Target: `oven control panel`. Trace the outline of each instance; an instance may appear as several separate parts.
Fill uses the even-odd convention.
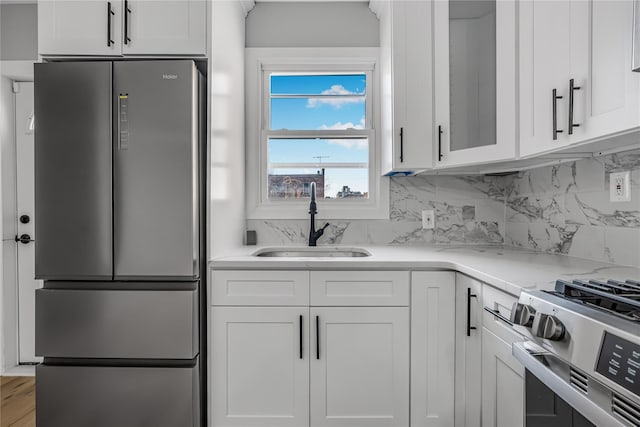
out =
[[[604,332],[604,337],[596,368],[597,372],[637,395],[640,395],[640,345],[630,342],[608,332]]]

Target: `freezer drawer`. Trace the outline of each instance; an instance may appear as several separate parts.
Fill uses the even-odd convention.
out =
[[[39,365],[36,369],[36,417],[38,427],[148,427],[200,427],[199,368],[197,364],[192,367],[104,367]]]
[[[40,289],[36,291],[36,354],[40,356],[62,358],[129,358],[152,359],[193,359],[199,352],[198,337],[198,293],[197,288],[193,290],[89,290],[67,289]]]

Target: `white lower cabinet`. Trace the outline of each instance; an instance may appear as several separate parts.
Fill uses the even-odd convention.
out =
[[[456,273],[455,301],[455,427],[479,427],[481,423],[482,393],[482,311],[482,283],[470,277]]]
[[[453,272],[413,272],[412,276],[411,317],[411,427],[442,427],[454,425],[454,359],[455,347],[453,337],[454,333],[455,311],[454,303],[455,295],[455,276]]]
[[[524,425],[524,368],[512,355],[511,344],[502,340],[486,328],[482,329],[482,427],[519,427]]]
[[[370,427],[377,426],[400,427],[409,425],[409,308],[383,307],[358,307],[354,308],[340,307],[311,308],[312,330],[312,346],[310,377],[311,398],[310,409],[311,427],[336,426],[353,426]]]
[[[211,383],[212,403],[211,414],[213,426],[300,427],[309,426],[309,309],[305,307],[212,307]]]
[[[213,271],[210,349],[211,426],[216,427],[335,427],[409,427],[409,272],[343,272],[312,272],[313,287],[322,287],[308,298],[309,273],[278,271],[239,271]],[[356,295],[362,295],[365,302],[373,298],[379,303],[400,306],[371,307],[357,299]],[[301,301],[307,295],[307,302],[301,306],[283,306]],[[350,307],[343,306],[348,298],[354,301]],[[330,306],[335,297],[335,306]]]

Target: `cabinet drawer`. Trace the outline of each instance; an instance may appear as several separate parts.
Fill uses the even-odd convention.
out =
[[[495,288],[488,285],[483,285],[483,308],[488,308],[499,313],[502,316],[509,319],[512,311],[513,304],[518,301],[517,297]],[[493,315],[485,310],[483,310],[483,326],[504,341],[510,344],[515,341],[522,340],[522,336],[515,331],[512,327],[503,320],[498,317]]]
[[[409,306],[409,271],[315,271],[310,274],[311,279],[310,300],[312,306]]]
[[[36,416],[38,420],[38,427],[68,427],[75,426],[112,427],[116,426],[191,427],[200,426],[199,368],[197,362],[195,366],[175,367],[65,366],[40,365],[36,366]]]
[[[213,270],[211,276],[212,291],[211,304],[217,306],[228,306],[241,305],[245,306],[260,305],[283,306],[309,306],[309,271],[253,271],[249,270],[239,271]]]

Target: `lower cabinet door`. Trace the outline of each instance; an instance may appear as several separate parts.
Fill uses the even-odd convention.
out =
[[[331,307],[331,308],[311,308],[311,360],[310,367],[311,397],[310,418],[312,427],[333,426],[352,426],[373,427],[378,426],[409,427],[409,308]]]
[[[36,370],[36,417],[38,427],[123,427],[128,426],[179,427],[200,427],[200,372],[197,362],[194,366],[175,367],[67,366],[37,365]]]
[[[212,403],[211,416],[213,427],[239,426],[274,427],[309,427],[309,326],[308,307],[212,307],[211,331],[211,369],[210,387]]]
[[[483,326],[482,335],[482,390],[482,427],[522,427],[524,423],[524,367],[513,357],[510,344],[504,341]]]

